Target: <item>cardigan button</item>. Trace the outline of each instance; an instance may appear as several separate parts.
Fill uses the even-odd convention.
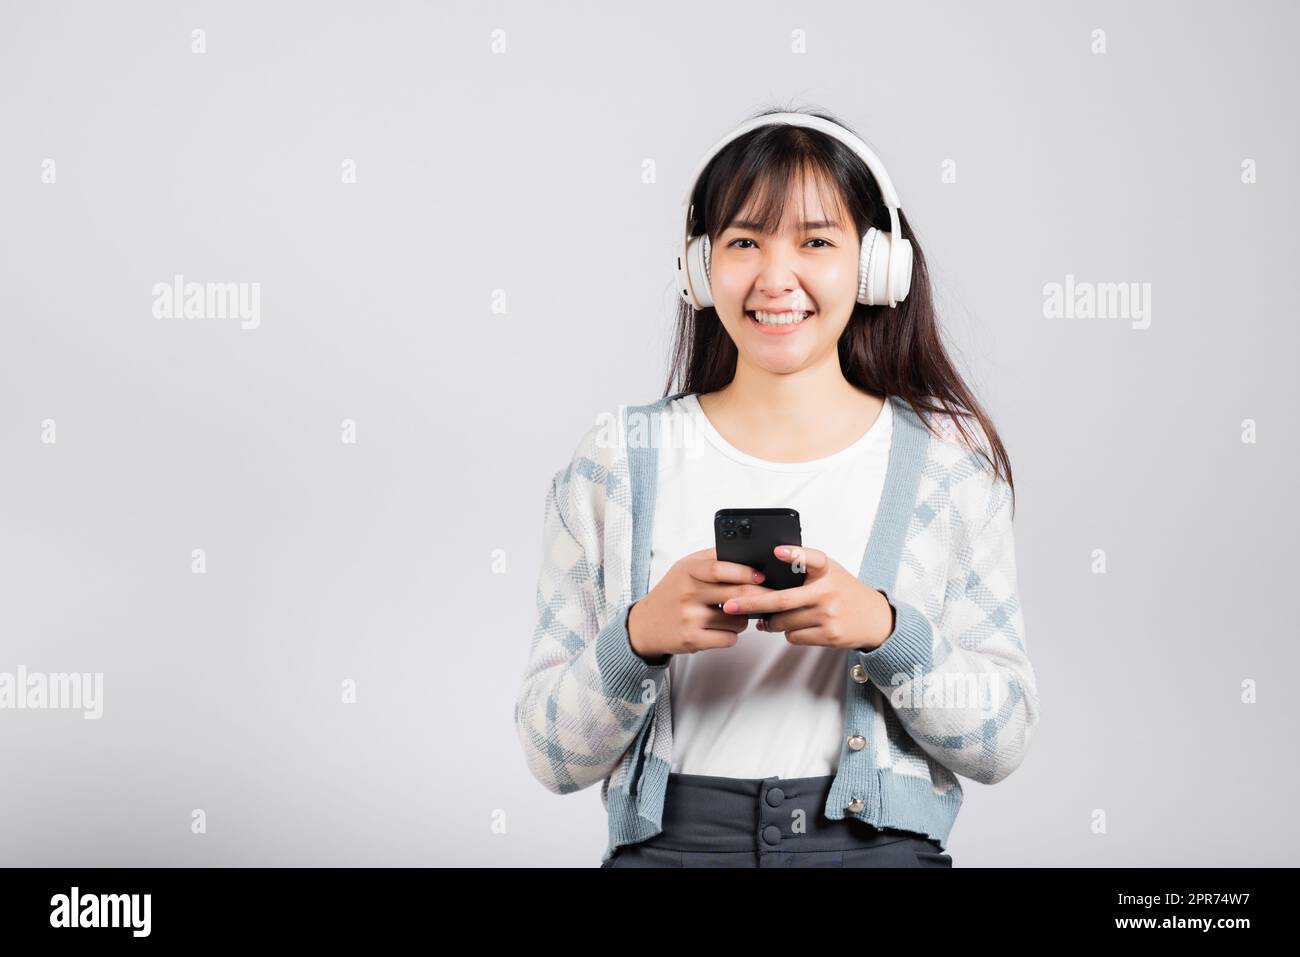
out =
[[[867,742],[864,736],[855,734],[848,739],[848,747],[854,751],[858,751],[865,747]]]
[[[846,810],[852,813],[857,813],[862,811],[865,806],[865,802],[860,798],[854,797],[846,807]]]
[[[865,669],[859,664],[855,664],[851,670],[851,675],[854,681],[861,683],[865,683],[869,680]]]

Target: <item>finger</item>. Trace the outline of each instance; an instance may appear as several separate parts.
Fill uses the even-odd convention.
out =
[[[793,565],[801,561],[804,566],[804,570],[808,572],[823,572],[828,566],[828,557],[825,552],[815,548],[796,545],[779,545],[774,548],[774,553],[778,559],[788,562]],[[788,549],[787,554],[782,554],[782,549]]]
[[[729,614],[742,614],[768,612],[782,612],[814,605],[818,594],[810,584],[786,589],[766,589],[731,597],[724,602],[722,610]]]
[[[746,629],[749,623],[747,618],[726,614],[715,608],[710,608],[704,627],[711,630],[723,630],[738,634]]]
[[[702,557],[687,563],[686,567],[689,575],[698,581],[709,583],[725,583],[736,584],[755,583],[755,574],[757,570],[745,564],[725,561],[714,558]]]
[[[820,618],[815,609],[809,608],[802,608],[775,614],[767,621],[765,630],[770,632],[783,633],[817,626]]]
[[[702,629],[694,645],[693,651],[706,650],[712,648],[723,648],[735,645],[738,639],[738,633],[729,628]]]
[[[826,645],[833,644],[825,628],[818,626],[795,629],[787,629],[784,633],[785,638],[788,643],[795,645]]]
[[[697,592],[705,603],[714,607],[719,607],[729,599],[735,597],[752,596],[762,596],[773,590],[762,585],[753,583],[740,585],[730,584],[715,584],[703,583],[697,586]]]

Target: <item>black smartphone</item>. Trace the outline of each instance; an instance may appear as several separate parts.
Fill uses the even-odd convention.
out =
[[[715,548],[718,559],[747,565],[763,572],[765,577],[761,586],[776,589],[794,588],[805,583],[806,572],[794,571],[792,563],[778,558],[773,551],[778,544],[802,545],[799,513],[793,508],[728,508],[715,512]],[[746,617],[768,620],[772,613],[751,613]]]

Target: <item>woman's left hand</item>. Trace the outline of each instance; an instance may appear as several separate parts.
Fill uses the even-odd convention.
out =
[[[808,547],[783,545],[775,547],[775,555],[797,567],[801,560],[806,576],[804,585],[787,589],[772,589],[769,594],[727,600],[722,610],[729,614],[773,612],[766,624],[760,621],[756,627],[769,632],[783,632],[791,644],[854,648],[869,652],[885,642],[895,628],[895,611],[882,592],[867,585],[820,550]]]

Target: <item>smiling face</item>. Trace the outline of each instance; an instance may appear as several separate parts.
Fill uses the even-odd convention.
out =
[[[835,187],[812,172],[792,178],[781,205],[777,196],[764,199],[759,189],[742,206],[738,215],[711,239],[711,286],[715,311],[739,351],[739,360],[773,373],[785,374],[805,368],[834,350],[856,304],[860,239]],[[780,205],[780,224],[774,232],[761,231],[761,212],[770,213]]]

